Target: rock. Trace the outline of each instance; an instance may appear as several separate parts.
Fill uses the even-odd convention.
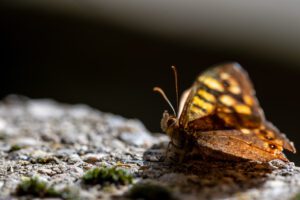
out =
[[[82,162],[82,160],[78,154],[70,154],[72,155],[67,155],[69,156],[67,161],[69,165],[70,164],[74,164],[80,162]]]
[[[300,192],[300,169],[293,164],[275,160],[269,163],[243,162],[238,163],[214,161],[191,160],[180,163],[170,163],[164,162],[165,152],[168,142],[167,136],[163,134],[151,134],[140,121],[102,112],[85,105],[71,105],[61,104],[51,100],[31,100],[25,97],[9,96],[0,103],[0,199],[7,199],[16,198],[14,191],[23,176],[38,176],[58,188],[71,188],[75,189],[80,199],[119,199],[128,198],[133,195],[139,195],[147,190],[147,185],[151,186],[150,191],[157,195],[164,194],[169,198],[186,199],[290,199]],[[102,166],[115,167],[126,170],[133,175],[135,184],[131,185],[102,187],[98,185],[84,185],[81,178],[88,169]],[[134,188],[140,184],[144,187]],[[130,192],[132,187],[136,193]]]
[[[50,175],[48,176],[54,175],[54,174],[53,170],[49,169],[41,168],[42,169],[38,169],[38,173],[45,174]]]
[[[102,153],[98,154],[89,154],[91,153],[87,154],[82,157],[83,161],[85,161],[85,162],[93,164],[102,160],[108,155],[104,154],[100,154]]]

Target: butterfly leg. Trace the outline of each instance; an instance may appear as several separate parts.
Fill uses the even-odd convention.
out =
[[[185,149],[183,148],[178,147],[171,142],[173,141],[169,142],[166,152],[166,155],[165,160],[168,162],[177,163],[179,163],[177,162],[182,163],[185,157],[186,153]]]

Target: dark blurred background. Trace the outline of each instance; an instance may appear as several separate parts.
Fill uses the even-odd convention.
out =
[[[9,94],[20,94],[33,98],[49,98],[68,103],[84,103],[103,111],[110,112],[131,118],[141,119],[150,131],[160,132],[159,124],[163,110],[169,108],[161,97],[151,91],[154,86],[161,86],[175,104],[174,83],[170,67],[175,64],[179,70],[180,87],[181,91],[189,87],[199,73],[212,65],[229,61],[237,61],[248,71],[254,83],[259,99],[268,119],[284,132],[296,143],[296,147],[300,151],[300,138],[298,122],[300,110],[300,96],[299,92],[300,80],[300,7],[299,2],[279,2],[275,4],[268,1],[252,1],[248,3],[237,1],[179,1],[161,1],[155,0],[146,2],[136,0],[98,1],[92,0],[80,1],[57,0],[47,1],[33,0],[23,1],[5,0],[0,3],[0,64],[1,68],[0,79],[0,94],[2,98]],[[287,155],[300,165],[300,159],[295,155]]]

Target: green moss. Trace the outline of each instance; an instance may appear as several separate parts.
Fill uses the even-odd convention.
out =
[[[294,200],[300,200],[300,193],[298,193],[291,199]]]
[[[74,199],[74,197],[78,196],[78,194],[74,194],[74,192],[70,189],[66,187],[62,191],[58,191],[52,186],[51,186],[46,182],[42,180],[41,181],[38,177],[34,177],[28,178],[30,177],[24,177],[17,187],[16,190],[16,195],[21,196],[30,195],[34,197],[41,197],[39,198],[48,197],[58,197],[64,199]]]
[[[138,184],[133,186],[126,196],[130,199],[134,199],[153,200],[160,199],[169,200],[173,200],[175,199],[170,191],[166,188],[162,186],[151,183],[141,183],[143,184]]]
[[[36,159],[36,163],[45,164],[52,162],[55,162],[56,164],[56,160],[52,157],[39,157]]]
[[[86,172],[82,178],[84,183],[89,184],[98,184],[102,185],[111,184],[122,185],[131,184],[133,180],[133,179],[132,175],[131,175],[125,171],[120,169],[116,169],[115,167],[110,168],[106,167],[103,167],[99,168],[95,168],[90,170]]]
[[[34,177],[28,178],[29,177],[24,177],[17,187],[16,190],[16,194],[20,196],[25,195],[31,195],[37,197],[59,197],[59,194],[55,191],[53,187],[48,186],[48,184],[44,181],[40,180],[38,177]]]
[[[12,145],[9,151],[10,152],[18,151],[18,150],[22,149],[22,147],[18,145]]]

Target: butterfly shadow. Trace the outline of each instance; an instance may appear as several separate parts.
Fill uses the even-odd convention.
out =
[[[272,173],[275,168],[269,163],[261,163],[246,161],[233,162],[199,158],[195,159],[186,159],[181,162],[177,162],[177,163],[166,161],[165,157],[168,144],[166,141],[162,143],[153,145],[151,148],[144,152],[144,164],[141,176],[147,180],[155,181],[168,187],[172,188],[176,188],[177,192],[184,195],[196,195],[197,199],[224,198],[229,197],[234,194],[256,188],[258,189],[268,180],[267,177]],[[280,163],[284,164],[280,161],[275,161]]]

